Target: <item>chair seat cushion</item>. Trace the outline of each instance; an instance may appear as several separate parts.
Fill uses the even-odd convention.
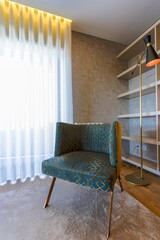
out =
[[[92,187],[99,190],[106,191],[113,190],[114,185],[117,177],[116,174],[116,168],[111,165],[109,159],[109,155],[105,153],[90,152],[84,151],[77,151],[69,153],[56,157],[51,158],[42,162],[42,173],[51,176],[86,186]]]

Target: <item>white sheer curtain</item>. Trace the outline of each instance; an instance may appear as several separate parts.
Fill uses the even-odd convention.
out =
[[[0,1],[0,184],[2,185],[9,180],[13,183],[18,179],[24,181],[28,176],[32,179],[37,175],[41,176],[41,161],[54,155],[55,122],[59,121],[72,122],[72,94],[71,71],[71,21],[62,18],[11,2],[5,1]]]

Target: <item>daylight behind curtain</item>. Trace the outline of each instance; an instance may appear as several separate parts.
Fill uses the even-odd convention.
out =
[[[71,72],[71,21],[34,9],[6,1],[0,1],[0,96],[0,184],[4,184],[9,179],[13,184],[18,179],[24,180],[29,176],[32,180],[37,175],[41,175],[41,161],[54,155],[54,149],[55,125],[56,121],[72,122],[72,95]]]

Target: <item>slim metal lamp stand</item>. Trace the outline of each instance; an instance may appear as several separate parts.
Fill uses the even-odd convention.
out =
[[[127,175],[125,178],[129,183],[136,185],[148,185],[151,183],[148,180],[143,177],[143,159],[142,142],[142,59],[143,55],[144,54],[140,55],[139,60],[139,68],[140,84],[140,161],[141,167],[140,176],[139,174],[135,174],[135,173]]]

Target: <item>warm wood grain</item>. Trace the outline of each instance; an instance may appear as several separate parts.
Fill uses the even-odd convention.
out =
[[[148,179],[151,183],[150,185],[146,186],[136,186],[129,183],[125,180],[125,176],[127,175],[135,172],[138,173],[140,172],[140,169],[128,163],[124,162],[123,161],[121,173],[122,183],[125,191],[127,192],[135,198],[140,202],[146,207],[156,214],[156,215],[160,217],[160,177],[144,170],[144,177]]]

